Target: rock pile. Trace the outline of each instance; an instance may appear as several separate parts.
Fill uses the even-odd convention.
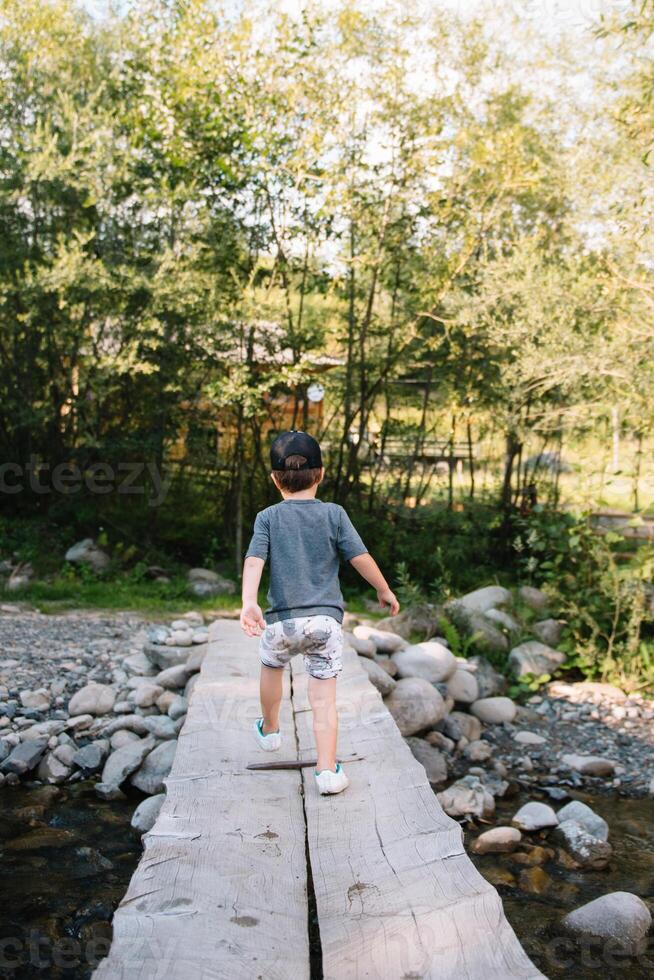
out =
[[[95,777],[97,794],[106,799],[122,798],[128,785],[159,799],[173,762],[179,732],[185,720],[189,697],[207,649],[208,630],[200,613],[189,612],[167,626],[155,625],[148,628],[130,616],[109,620],[99,616],[43,617],[36,613],[17,613],[9,612],[2,620],[6,652],[16,654],[0,661],[0,784],[12,785],[24,778],[55,785]],[[156,818],[156,805],[137,807],[134,825],[141,829]]]

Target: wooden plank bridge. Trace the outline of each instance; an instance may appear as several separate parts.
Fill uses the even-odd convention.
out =
[[[419,980],[502,980],[543,977],[526,955],[504,916],[498,893],[476,870],[464,852],[460,826],[443,812],[421,766],[413,756],[353,652],[346,652],[338,688],[339,754],[351,780],[347,792],[336,797],[319,797],[311,770],[251,771],[246,765],[275,758],[259,749],[250,733],[259,711],[257,641],[246,638],[235,621],[220,621],[212,626],[210,645],[180,738],[165,801],[154,828],[144,837],[144,853],[114,918],[111,952],[94,973],[96,980],[261,980]],[[305,676],[301,662],[286,672],[281,721],[284,759],[306,759],[315,755]]]

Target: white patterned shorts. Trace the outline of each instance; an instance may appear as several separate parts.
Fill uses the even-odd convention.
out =
[[[336,677],[342,669],[342,658],[343,635],[341,624],[331,616],[323,615],[314,615],[283,620],[269,625],[260,637],[259,651],[261,663],[269,667],[284,668],[295,655],[300,654],[304,656],[305,669],[311,676],[320,679],[326,679]]]

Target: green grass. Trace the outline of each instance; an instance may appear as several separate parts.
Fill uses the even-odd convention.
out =
[[[151,616],[163,616],[169,613],[181,613],[194,609],[207,612],[213,610],[231,610],[239,608],[240,598],[238,594],[201,599],[188,594],[186,579],[174,579],[169,583],[138,581],[129,576],[108,579],[88,578],[74,580],[69,577],[56,578],[49,582],[38,581],[31,585],[2,597],[6,601],[26,601],[45,613],[55,613],[75,609],[101,609],[139,612]]]

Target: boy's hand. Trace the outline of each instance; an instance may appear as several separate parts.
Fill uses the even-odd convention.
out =
[[[391,616],[395,616],[399,611],[400,605],[394,593],[388,588],[376,591],[381,608],[388,606]]]
[[[248,603],[242,607],[240,615],[240,625],[247,635],[253,637],[261,635],[266,626],[260,606],[255,603]]]

